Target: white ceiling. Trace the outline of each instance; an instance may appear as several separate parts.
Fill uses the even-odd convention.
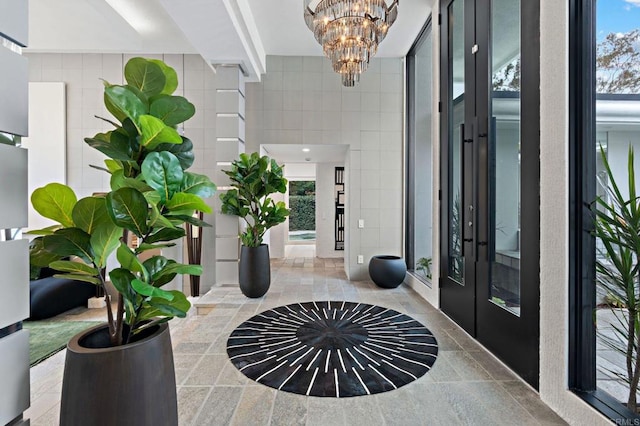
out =
[[[304,56],[321,56],[323,52],[303,20],[303,0],[50,0],[30,0],[30,42],[28,51],[43,52],[90,52],[157,53],[199,53],[211,63],[241,63],[250,81],[254,81],[265,72],[265,55]],[[430,0],[404,0],[400,2],[398,19],[381,45],[377,57],[404,57],[430,14]]]
[[[72,52],[171,53],[198,53],[158,0],[123,0],[110,0],[113,5],[136,5],[132,8],[125,9],[127,18],[132,21],[133,25],[122,16],[105,0],[29,0],[29,51]]]
[[[322,56],[322,49],[305,23],[303,17],[303,0],[248,0],[265,50],[267,55],[302,56]],[[401,57],[405,56],[425,23],[431,11],[431,0],[402,0],[399,4],[399,11],[397,20],[389,31],[388,35],[379,47],[377,57]]]
[[[348,145],[300,145],[278,144],[266,144],[261,147],[265,149],[268,156],[276,160],[280,163],[343,163],[348,149]],[[309,149],[309,152],[302,152],[303,148]]]

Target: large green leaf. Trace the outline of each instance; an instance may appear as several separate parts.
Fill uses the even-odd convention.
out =
[[[163,299],[167,301],[171,301],[174,299],[174,295],[170,292],[161,289],[148,284],[138,279],[134,279],[131,283],[132,286],[136,292],[146,297],[159,298]]]
[[[65,261],[61,260],[50,263],[51,268],[59,271],[66,272],[74,274],[97,276],[99,273],[98,269],[88,265],[80,262],[70,261]]]
[[[167,126],[175,126],[190,119],[195,113],[195,106],[182,96],[170,96],[164,95],[154,99],[150,107],[150,114],[162,120]]]
[[[149,250],[162,250],[162,249],[176,246],[176,243],[167,243],[157,244],[141,243],[136,249],[136,253],[138,253],[139,254]]]
[[[104,224],[112,224],[111,220],[107,212],[105,197],[87,197],[78,201],[72,211],[72,217],[76,226],[89,234],[92,234],[97,226]]]
[[[160,144],[154,150],[159,152],[163,151],[167,151],[173,153],[178,159],[183,170],[190,168],[193,164],[194,161],[193,144],[191,140],[183,136],[182,137],[182,144]]]
[[[172,241],[185,236],[185,231],[181,228],[164,228],[159,230],[145,239],[145,242],[151,244],[158,242]]]
[[[88,263],[92,263],[93,259],[90,243],[90,235],[79,228],[67,228],[58,230],[54,235],[43,236],[43,243],[44,249],[61,257],[75,256],[79,257]]]
[[[150,218],[148,223],[150,228],[172,228],[173,226],[170,220],[162,215],[156,204],[150,204],[151,208]],[[155,191],[152,193],[157,194]]]
[[[109,223],[105,223],[97,226],[90,239],[90,243],[95,257],[95,262],[98,267],[106,267],[107,259],[119,245],[122,234],[122,228],[117,227],[109,221]]]
[[[98,285],[102,283],[101,282],[99,278],[92,276],[88,275],[76,274],[55,274],[54,277],[56,278],[87,282]]]
[[[175,263],[169,263],[164,269],[161,275],[170,274],[183,274],[194,275],[198,276],[202,275],[203,269],[201,265],[182,264],[173,262]]]
[[[151,62],[159,66],[162,70],[165,76],[166,82],[161,94],[170,95],[177,89],[178,85],[178,77],[176,72],[173,68],[169,66],[164,62],[160,60],[156,59],[147,59]]]
[[[160,94],[164,90],[166,82],[166,77],[161,67],[155,63],[143,58],[136,57],[129,60],[125,66],[124,72],[125,78],[128,84],[138,89],[148,97],[151,97]]]
[[[168,302],[163,299],[153,298],[147,302],[147,306],[142,309],[139,318],[141,321],[163,316],[184,318],[191,306],[190,302],[182,292],[175,290],[169,291],[173,296],[172,302]]]
[[[77,197],[71,188],[65,185],[56,183],[51,183],[43,187],[36,189],[31,196],[31,202],[35,210],[43,216],[57,222],[66,227],[74,227],[72,213],[73,208],[77,201]]]
[[[124,86],[113,85],[105,88],[105,97],[109,102],[106,106],[112,114],[122,122],[124,122],[123,117],[129,118],[134,124],[138,122],[138,118],[143,115],[146,114],[147,110],[142,100],[133,92]],[[110,108],[114,109],[116,113],[115,114]]]
[[[27,232],[24,234],[41,236],[47,235],[51,235],[55,233],[55,231],[61,228],[61,225],[57,224],[48,227],[36,230],[31,230]]]
[[[148,231],[147,223],[148,211],[148,204],[146,199],[141,192],[133,188],[127,188],[125,187],[109,193],[106,198],[107,211],[113,222],[120,227],[130,230],[140,237],[144,236]]]
[[[197,195],[203,198],[208,198],[214,195],[216,190],[216,185],[210,180],[208,176],[193,173],[185,172],[181,190],[181,192],[193,194]]]
[[[121,242],[117,250],[117,259],[120,263],[122,267],[129,270],[134,272],[138,272],[144,274],[146,279],[148,272],[132,250],[123,243]]]
[[[166,257],[159,255],[150,258],[143,262],[143,266],[147,269],[152,280],[152,281],[156,279],[158,273],[162,271],[169,261]]]
[[[160,195],[163,202],[172,198],[174,194],[180,191],[183,179],[183,171],[177,158],[172,154],[168,152],[151,152],[145,159],[142,165],[142,173],[148,185],[157,191]]]
[[[167,202],[166,206],[171,212],[178,211],[189,211],[194,210],[201,211],[207,213],[211,213],[212,209],[206,204],[202,198],[195,194],[185,193],[180,192],[175,194],[174,194],[172,198]]]
[[[29,248],[30,260],[30,264],[34,266],[41,267],[47,267],[50,263],[59,259],[63,256],[47,251],[44,247],[43,237],[38,237],[31,241]]]
[[[118,292],[122,295],[128,312],[132,314],[135,310],[135,306],[134,306],[137,296],[130,283],[136,278],[129,270],[122,268],[115,268],[109,274],[110,280]]]
[[[138,122],[142,135],[140,143],[149,150],[155,149],[159,144],[163,143],[178,144],[182,143],[182,139],[175,129],[166,125],[162,120],[151,115],[142,115],[138,118]]]
[[[106,155],[112,159],[127,161],[131,160],[131,151],[129,143],[127,139],[123,137],[123,135],[113,132],[109,132],[105,134],[103,133],[96,134],[93,138],[84,138],[85,142],[90,146]]]

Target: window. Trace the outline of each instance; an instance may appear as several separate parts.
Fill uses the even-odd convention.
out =
[[[621,198],[629,199],[627,155],[631,146],[640,157],[640,8],[637,2],[626,0],[571,0],[572,25],[570,37],[572,55],[571,62],[570,125],[572,194],[571,267],[570,286],[571,316],[570,387],[588,402],[612,419],[638,419],[637,415],[624,407],[629,397],[629,384],[623,379],[627,375],[625,333],[627,319],[624,292],[616,291],[615,264],[614,258],[621,249],[616,245],[606,244],[603,239],[597,238],[599,226],[594,226],[596,211],[607,213],[606,204],[612,204],[617,196],[609,190],[614,182],[619,186]],[[611,176],[605,171],[607,162],[611,169]],[[640,260],[633,254],[633,264]],[[636,160],[636,183],[639,176]],[[638,283],[638,272],[633,279]],[[599,198],[604,204],[595,203]]]
[[[432,238],[433,226],[432,213],[433,205],[432,154],[432,133],[433,113],[432,78],[433,53],[431,23],[430,18],[407,56],[407,109],[408,113],[407,118],[407,219],[406,252],[407,268],[419,279],[430,285],[432,267]]]

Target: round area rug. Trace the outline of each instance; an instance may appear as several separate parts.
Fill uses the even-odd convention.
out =
[[[278,307],[261,313],[246,321],[233,331],[227,342],[227,352],[232,363],[247,377],[270,387],[297,394],[326,397],[347,397],[379,393],[396,389],[417,379],[429,371],[436,359],[438,350],[436,339],[426,327],[409,316],[384,307],[352,302],[325,301],[301,303]]]

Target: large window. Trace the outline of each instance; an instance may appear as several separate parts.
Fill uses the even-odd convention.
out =
[[[419,279],[431,286],[432,256],[432,233],[433,229],[432,212],[433,208],[432,153],[432,133],[433,113],[432,78],[433,52],[431,25],[430,19],[407,56],[407,75],[408,79],[407,92],[408,105],[407,166],[407,245],[406,256],[408,269]]]
[[[570,386],[601,411],[613,419],[630,418],[636,414],[624,408],[630,401],[631,387],[640,349],[640,321],[633,327],[633,312],[640,304],[637,300],[640,295],[639,250],[626,246],[624,232],[634,221],[620,219],[627,209],[632,215],[636,213],[632,205],[637,205],[630,182],[630,167],[635,169],[635,184],[640,186],[640,162],[628,163],[629,148],[635,149],[636,158],[640,160],[640,2],[631,0],[571,0],[574,25],[571,34],[574,55],[571,59],[572,89],[570,110],[572,117],[571,133],[572,153],[572,213],[573,217],[571,294],[572,304],[572,346]],[[607,224],[606,215],[615,220]]]

